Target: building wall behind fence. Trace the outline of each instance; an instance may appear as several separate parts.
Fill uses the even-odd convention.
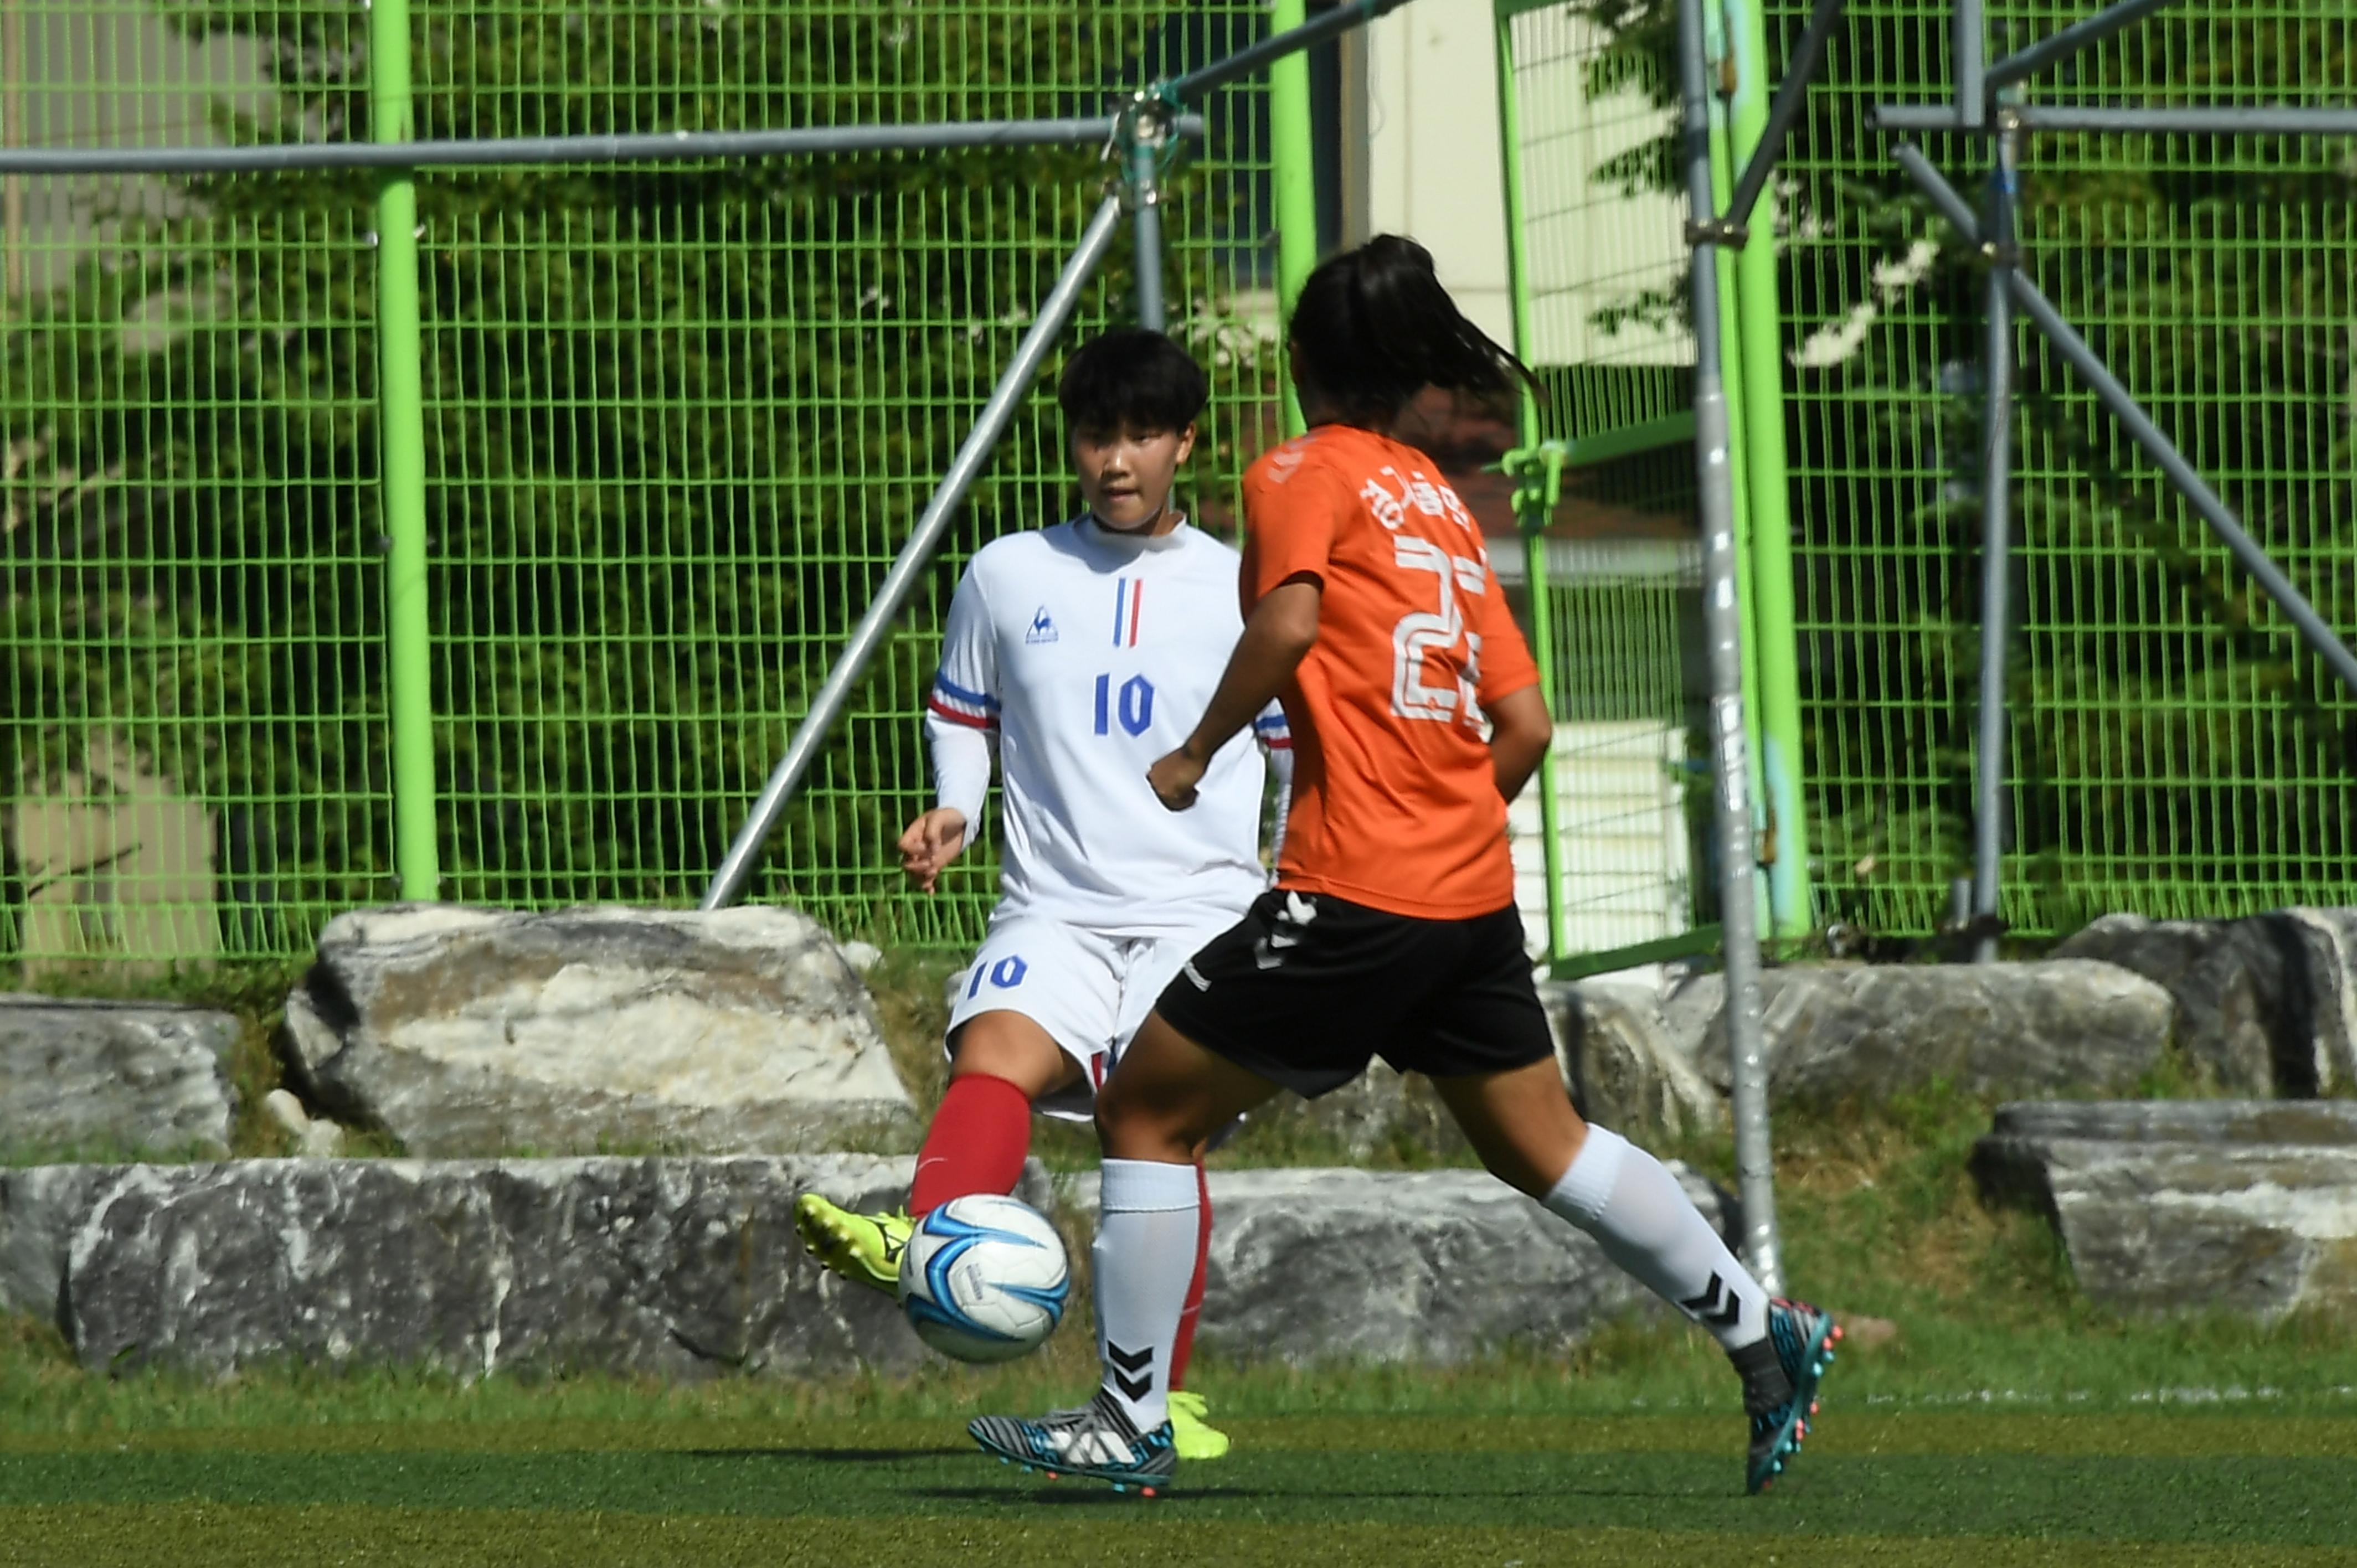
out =
[[[1949,879],[1968,870],[1978,628],[1980,268],[1913,196],[1864,117],[1871,102],[1950,96],[1950,5],[1921,0],[1853,5],[1792,152],[1783,286],[1808,782],[1822,914],[1881,931],[1926,932],[1945,912]],[[2018,932],[2055,933],[2110,909],[2197,917],[2357,897],[2357,707],[2036,332],[2020,330],[2006,918]],[[2022,223],[2025,266],[2344,638],[2357,635],[2357,456],[2351,426],[2357,144],[2348,139],[2040,136],[2026,143]],[[2347,8],[2287,0],[2185,0],[2032,84],[2030,102],[2344,105],[2357,98],[2357,22]],[[2086,3],[1993,4],[1993,58],[2100,8]],[[1986,151],[1960,136],[1927,136],[1923,150],[1977,200]],[[1772,0],[1771,49],[1789,49],[1809,8],[1802,0]]]
[[[419,181],[436,757],[444,897],[495,904],[693,900],[1104,188],[1095,148],[426,174]],[[336,909],[392,897],[370,175],[328,174],[161,182],[113,177],[21,182],[0,382],[6,601],[0,639],[0,794],[8,803],[0,953],[39,966],[85,956],[162,961],[299,953]],[[1259,8],[987,0],[910,9],[846,4],[716,8],[697,1],[554,10],[493,0],[417,0],[411,32],[420,138],[1099,113],[1112,91],[1257,37]],[[325,0],[147,6],[129,0],[15,0],[27,22],[6,138],[29,145],[312,139],[366,134],[366,11]],[[932,900],[901,894],[888,843],[929,794],[915,717],[956,567],[988,537],[1062,516],[1073,502],[1046,396],[1034,397],[775,844],[756,896],[795,900],[842,929],[934,943],[971,940],[993,895],[988,846]],[[1174,317],[1215,370],[1213,435],[1189,482],[1203,510],[1226,516],[1240,467],[1274,432],[1263,96],[1250,88],[1214,100],[1211,139],[1166,207]],[[1082,329],[1127,317],[1125,252],[1084,302]]]

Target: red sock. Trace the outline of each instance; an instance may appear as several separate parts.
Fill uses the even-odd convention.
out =
[[[995,1076],[974,1074],[953,1079],[934,1116],[919,1156],[909,1198],[910,1213],[920,1216],[956,1197],[976,1193],[1010,1194],[1021,1176],[1030,1138],[1032,1108],[1028,1095],[1016,1084]]]
[[[1197,1164],[1199,1198],[1199,1229],[1195,1269],[1187,1294],[1170,1359],[1170,1389],[1184,1388],[1200,1310],[1204,1297],[1212,1219],[1205,1167]]]

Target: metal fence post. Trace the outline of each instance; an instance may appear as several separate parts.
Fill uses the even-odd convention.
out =
[[[1305,427],[1291,383],[1282,343],[1283,324],[1318,258],[1317,209],[1307,51],[1297,50],[1273,61],[1269,66],[1273,215],[1276,234],[1276,301],[1280,339],[1277,350],[1284,386],[1283,407],[1286,435],[1298,435]],[[1305,24],[1306,0],[1275,0],[1271,12],[1271,34],[1278,36]]]
[[[1725,1013],[1731,1059],[1733,1114],[1746,1262],[1772,1294],[1783,1289],[1767,1108],[1767,1065],[1760,1017],[1751,817],[1743,713],[1742,639],[1727,393],[1722,369],[1709,99],[1702,0],[1679,0],[1683,147],[1695,247],[1690,273],[1695,349],[1695,397],[1696,450],[1706,564],[1704,597],[1711,678],[1710,721],[1722,910]]]
[[[1751,639],[1747,648],[1754,660],[1760,776],[1773,846],[1767,876],[1773,932],[1781,939],[1803,938],[1813,928],[1807,821],[1801,786],[1803,750],[1782,378],[1781,317],[1772,196],[1762,195],[1735,257],[1735,344],[1742,384],[1741,413],[1743,474],[1748,501]],[[1738,70],[1729,116],[1730,147],[1737,166],[1746,166],[1761,148],[1770,118],[1766,31],[1761,0],[1728,0],[1733,21],[1728,40]]]
[[[386,625],[395,866],[402,899],[432,900],[438,896],[437,812],[428,596],[417,208],[414,177],[403,171],[380,186],[375,209],[380,499],[386,561]],[[381,144],[410,141],[413,128],[408,0],[374,0],[370,21],[371,140]]]
[[[1981,595],[1981,650],[1975,833],[1975,841],[1973,913],[1984,929],[1974,949],[1976,962],[1992,962],[1998,956],[1995,922],[2000,916],[2002,860],[2007,800],[2007,668],[2009,630],[2009,492],[2014,349],[2010,307],[2010,277],[2015,264],[2019,131],[2011,108],[1999,105],[1991,177],[1988,251],[1991,265],[1986,285],[1986,394],[1983,437],[1983,551]]]
[[[1527,362],[1535,356],[1530,265],[1523,224],[1519,94],[1514,76],[1512,16],[1501,10],[1495,16],[1497,86],[1513,351]],[[1552,601],[1544,532],[1554,484],[1542,482],[1534,495],[1526,479],[1517,485],[1518,518],[1523,532],[1532,652],[1552,717],[1560,718]],[[1561,818],[1559,768],[1552,743],[1541,757],[1537,775],[1546,902],[1547,961],[1550,966],[1570,956]],[[1536,396],[1525,386],[1519,397],[1519,442],[1523,454],[1535,453],[1542,437]]]

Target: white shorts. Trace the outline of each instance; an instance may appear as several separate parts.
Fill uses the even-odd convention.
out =
[[[994,921],[972,963],[957,982],[948,1029],[951,1036],[972,1018],[995,1011],[1017,1012],[1040,1026],[1082,1069],[1082,1084],[1039,1101],[1036,1110],[1069,1120],[1091,1120],[1095,1093],[1164,991],[1189,958],[1233,922],[1229,920],[1182,935],[1165,937],[1107,937],[1050,918],[1025,914]]]

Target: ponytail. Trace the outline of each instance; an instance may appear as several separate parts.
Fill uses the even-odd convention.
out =
[[[1288,333],[1303,381],[1349,423],[1382,428],[1427,385],[1492,400],[1512,391],[1516,378],[1536,386],[1529,370],[1464,316],[1437,277],[1432,256],[1423,246],[1402,236],[1382,235],[1324,262],[1310,274],[1295,306]]]

